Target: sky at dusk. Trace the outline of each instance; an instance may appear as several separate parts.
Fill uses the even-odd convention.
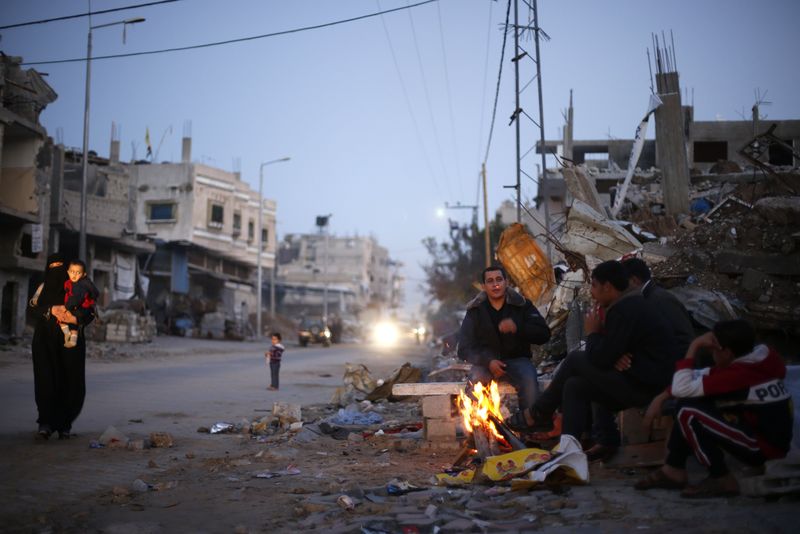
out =
[[[194,160],[228,170],[241,170],[242,177],[257,191],[259,163],[287,156],[292,161],[265,167],[265,195],[278,202],[278,235],[314,231],[315,215],[332,213],[330,230],[337,235],[373,235],[404,265],[408,309],[423,301],[421,264],[429,260],[421,241],[428,236],[447,240],[448,222],[436,216],[443,203],[473,205],[479,201],[478,176],[486,151],[498,72],[507,2],[487,0],[441,0],[392,13],[307,31],[194,50],[93,61],[90,148],[107,157],[112,120],[121,126],[122,159],[144,158],[146,128],[159,161],[179,161],[184,125],[190,120]],[[696,120],[738,120],[748,115],[758,93],[768,103],[760,109],[766,119],[800,119],[800,73],[794,61],[800,48],[800,1],[693,0],[651,1],[539,0],[539,23],[551,40],[541,43],[546,138],[559,139],[570,89],[574,90],[575,139],[631,138],[647,106],[650,84],[646,52],[653,32],[672,32],[681,84],[693,98]],[[183,47],[321,25],[415,4],[416,0],[183,0],[171,3],[94,16],[92,26],[142,16],[146,21],[128,28],[122,44],[122,25],[94,30],[94,56]],[[87,17],[0,31],[0,51],[33,62],[86,57]],[[489,214],[513,194],[502,186],[515,182],[515,128],[508,123],[514,107],[513,36],[509,34],[493,136],[487,159]],[[75,62],[32,66],[41,72],[60,97],[41,114],[50,135],[79,150],[82,142],[85,64]],[[0,26],[89,11],[88,1],[2,0]],[[538,121],[536,82],[522,92],[521,108]],[[526,118],[521,124],[523,153],[538,140],[538,132]],[[147,0],[93,0],[93,11],[142,3]],[[521,87],[533,80],[534,63],[521,59]],[[523,169],[533,177],[540,159],[533,152],[523,160]],[[469,222],[471,210],[447,210],[447,216],[461,223]],[[523,176],[523,199],[536,196],[536,183]],[[519,0],[520,23],[528,23],[529,9]],[[521,44],[533,54],[533,41],[526,35]]]

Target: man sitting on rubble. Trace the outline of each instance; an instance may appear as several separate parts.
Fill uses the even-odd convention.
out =
[[[520,431],[541,432],[551,430],[554,411],[560,408],[562,413],[562,435],[567,434],[579,440],[587,424],[591,403],[595,402],[612,411],[646,405],[669,383],[673,370],[675,350],[670,328],[665,319],[646,302],[640,292],[628,292],[628,278],[624,266],[618,261],[607,261],[600,264],[592,271],[591,294],[598,306],[605,309],[605,321],[601,319],[599,307],[589,312],[583,325],[587,334],[586,351],[571,351],[556,371],[550,385],[539,397],[530,410],[521,410],[506,421],[509,426]]]
[[[507,381],[514,386],[517,392],[520,409],[531,407],[538,396],[537,372],[531,360],[531,344],[543,344],[550,339],[550,329],[533,304],[515,290],[509,288],[505,270],[497,265],[484,269],[481,278],[483,290],[467,304],[467,311],[460,327],[458,353],[459,357],[473,364],[469,377],[471,382],[487,384],[494,379]]]
[[[745,319],[718,322],[711,331],[695,339],[691,344],[684,359],[679,361],[670,387],[654,399],[647,411],[644,423],[648,426],[661,411],[661,405],[669,396],[678,398],[674,425],[669,436],[665,464],[635,485],[636,489],[682,489],[683,497],[710,497],[736,495],[739,491],[737,479],[726,468],[723,449],[747,464],[760,467],[766,460],[784,457],[790,449],[793,419],[792,398],[782,382],[786,375],[786,367],[778,353],[765,345],[755,346],[755,335],[752,327]],[[699,485],[687,486],[686,460],[692,453],[710,474]],[[695,369],[695,359],[702,350],[710,350],[715,364],[711,368]]]
[[[651,271],[645,262],[638,258],[630,258],[622,261],[628,277],[630,291],[640,292],[647,302],[668,321],[675,344],[675,350],[672,360],[676,362],[685,355],[689,345],[695,336],[691,318],[687,310],[675,295],[655,283],[651,277]],[[607,461],[616,453],[620,445],[620,435],[614,412],[594,402],[592,416],[592,430],[594,445],[585,452],[589,461]]]

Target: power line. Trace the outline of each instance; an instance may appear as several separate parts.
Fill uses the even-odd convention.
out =
[[[483,133],[485,113],[483,107],[486,95],[486,86],[488,78],[488,70],[490,46],[493,8],[494,2],[488,2],[489,8],[486,45],[486,51],[484,63],[484,75],[482,87],[482,96],[480,101],[482,107],[480,117],[480,122],[478,138],[478,149],[475,153],[479,153],[480,145],[482,139]],[[479,167],[481,162],[479,157],[478,165]]]
[[[92,57],[92,61],[149,55],[211,47],[229,44],[256,40],[323,28],[366,19],[420,6],[439,1],[437,0],[425,0],[418,3],[341,20],[310,26],[253,36],[188,46],[138,52]],[[22,63],[23,66],[85,62],[85,57]]]
[[[442,51],[447,98],[449,115],[456,167],[456,181],[458,185],[458,192],[463,195],[463,190],[461,186],[461,173],[459,161],[459,151],[456,137],[451,93],[450,86],[449,75],[447,65],[447,59],[441,13],[440,4],[437,4],[438,19],[440,40]]]
[[[400,86],[408,109],[426,166],[436,189],[440,196],[443,197],[443,193],[437,180],[422,138],[421,131],[412,106],[393,46],[389,32],[381,12],[382,24],[396,71],[400,82]],[[380,8],[380,1],[376,0],[376,2]],[[449,189],[447,192],[449,198]]]
[[[450,177],[445,164],[439,134],[428,89],[428,85],[422,60],[413,18],[411,11],[409,9],[408,14],[418,63],[428,112],[432,126],[438,157],[447,186],[448,192],[450,191]]]
[[[500,85],[502,74],[504,58],[504,54],[506,46],[507,34],[508,34],[507,29],[509,23],[511,3],[511,0],[509,0],[507,8],[505,24],[504,25],[504,35],[501,53],[498,76],[497,80],[495,97],[494,101],[492,117],[484,160],[484,164],[488,159],[488,157],[492,139],[498,101],[499,97]]]
[[[90,11],[85,13],[32,21],[2,26],[0,26],[0,30],[10,29],[33,25],[73,19],[102,14],[127,10],[180,1],[181,0],[160,0],[146,3],[127,6],[96,11]]]

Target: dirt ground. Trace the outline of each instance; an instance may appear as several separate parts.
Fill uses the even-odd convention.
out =
[[[636,492],[631,486],[647,469],[591,465],[591,482],[584,486],[550,486],[528,491],[512,491],[508,485],[478,485],[456,488],[434,486],[432,476],[451,466],[460,450],[456,441],[439,446],[428,444],[417,429],[422,421],[417,401],[382,403],[370,405],[383,422],[365,427],[345,427],[336,437],[320,430],[320,423],[338,410],[327,403],[302,405],[303,430],[280,429],[270,435],[198,432],[181,423],[188,415],[178,412],[158,414],[165,430],[172,430],[173,447],[136,450],[110,447],[91,448],[99,436],[84,434],[67,441],[34,442],[29,433],[0,434],[3,476],[0,485],[0,523],[3,532],[93,532],[116,533],[196,532],[341,532],[368,533],[447,532],[612,531],[629,530],[711,532],[790,532],[798,508],[798,499],[786,497],[769,501],[744,497],[688,501],[669,491]],[[134,442],[148,437],[145,423],[133,419],[125,429],[126,436]],[[270,413],[240,413],[234,424],[249,414],[249,423]],[[147,359],[155,356],[145,352],[131,357]],[[415,487],[395,492],[392,486],[403,488],[405,482]],[[698,469],[691,477],[698,479],[703,475]],[[125,358],[121,349],[114,357]]]

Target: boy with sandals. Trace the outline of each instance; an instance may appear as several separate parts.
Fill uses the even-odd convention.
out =
[[[684,359],[679,362],[671,386],[653,400],[645,416],[644,423],[647,428],[655,416],[659,415],[664,401],[671,397],[678,398],[674,425],[668,440],[665,464],[635,485],[638,490],[659,489],[680,489],[684,498],[732,496],[739,493],[738,482],[725,465],[724,450],[750,466],[762,466],[766,460],[783,458],[789,450],[792,436],[793,410],[790,395],[783,383],[787,368],[778,353],[764,345],[755,346],[755,336],[752,326],[744,320],[718,322],[712,330],[692,342]],[[708,471],[710,476],[697,485],[689,485],[685,462],[692,453]],[[715,365],[704,369],[693,369],[695,359],[700,350],[710,350]]]

